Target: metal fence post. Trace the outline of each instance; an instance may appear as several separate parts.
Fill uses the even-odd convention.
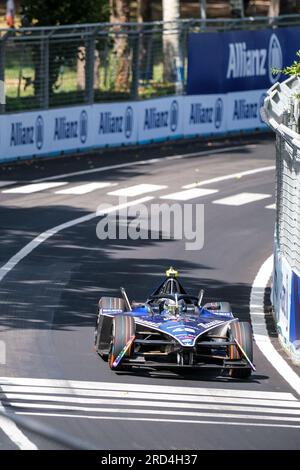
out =
[[[7,36],[5,34],[0,40],[0,80],[3,84],[0,86],[4,88],[0,91],[3,91],[4,96],[0,98],[0,114],[4,114],[5,112],[5,85],[4,87],[5,79],[5,56],[6,40]]]
[[[85,100],[87,104],[93,104],[94,100],[94,72],[95,50],[95,35],[91,32],[90,35],[86,41],[86,50],[85,73]]]
[[[141,31],[139,27],[136,33],[132,35],[132,70],[131,93],[131,97],[132,99],[137,100],[139,96],[139,89],[140,67],[140,49],[141,35]]]
[[[43,86],[43,103],[44,103],[43,107],[46,109],[50,108],[49,107],[49,36],[46,36],[46,38],[43,38],[42,44],[43,66],[44,77]]]

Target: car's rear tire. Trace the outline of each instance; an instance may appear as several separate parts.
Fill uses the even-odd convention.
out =
[[[134,318],[126,315],[116,315],[113,320],[111,340],[111,344],[108,361],[109,365],[112,370],[122,370],[122,359],[130,357],[131,353],[131,348],[127,351],[117,366],[112,365],[116,359],[128,343],[131,338],[135,336],[135,323]]]
[[[253,338],[251,326],[249,322],[240,321],[238,322],[231,323],[230,328],[229,336],[231,340],[236,339],[243,349],[247,355],[251,362],[253,362]],[[250,366],[241,369],[235,368],[230,369],[229,375],[234,378],[249,378],[251,374],[252,370]],[[229,354],[230,360],[240,360],[244,358],[243,354],[242,354],[238,348],[232,345],[233,346],[229,346]]]

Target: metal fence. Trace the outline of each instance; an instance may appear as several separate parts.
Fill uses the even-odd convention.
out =
[[[276,180],[277,184],[276,193],[276,214],[275,245],[280,255],[286,259],[291,269],[300,274],[300,133],[300,123],[299,119],[300,113],[300,99],[294,97],[300,94],[300,82],[298,77],[292,77],[281,84],[277,83],[269,90],[262,113],[264,119],[276,133]]]
[[[290,15],[274,18],[262,17],[235,19],[187,20],[165,23],[161,22],[116,24],[106,23],[98,24],[0,30],[0,80],[5,80],[6,104],[0,106],[0,113],[12,112],[87,103],[150,98],[185,92],[187,73],[187,53],[188,33],[193,32],[210,32],[241,29],[256,29],[300,24],[300,15]]]

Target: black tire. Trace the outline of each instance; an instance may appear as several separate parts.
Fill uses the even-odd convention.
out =
[[[251,362],[253,362],[253,338],[251,326],[249,322],[240,321],[238,322],[231,323],[230,328],[230,333],[229,335],[231,340],[236,339],[239,343],[247,355]],[[230,376],[234,378],[249,378],[252,371],[251,367],[246,367],[242,369],[234,368],[230,369]],[[229,354],[230,360],[240,360],[244,358],[243,354],[239,350],[236,346],[229,346]]]
[[[131,338],[135,336],[135,323],[134,318],[126,315],[116,315],[113,320],[111,342],[111,346],[108,359],[109,365],[112,370],[122,370],[122,359],[130,357],[131,353],[131,348],[126,352],[124,356],[116,367],[113,364],[115,360],[124,348],[127,345]]]
[[[97,348],[99,336],[101,332],[100,330],[99,332],[99,310],[102,309],[116,309],[120,310],[125,311],[125,303],[123,299],[121,298],[106,297],[102,297],[99,301],[99,308],[97,314],[95,327],[94,332],[94,341],[95,349],[104,360],[107,360],[108,356],[108,354],[102,354]]]

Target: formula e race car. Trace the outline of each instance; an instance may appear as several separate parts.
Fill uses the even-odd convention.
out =
[[[122,298],[104,297],[100,298],[95,331],[95,348],[97,352],[103,359],[108,361],[110,368],[117,371],[132,369],[138,367],[158,369],[198,369],[209,368],[236,378],[248,378],[255,369],[253,362],[253,338],[250,324],[234,317],[229,302],[208,303],[201,306],[204,292],[201,288],[198,298],[186,292],[177,278],[178,273],[172,267],[166,272],[167,277],[150,296],[144,303],[130,302],[124,288],[121,289]]]

